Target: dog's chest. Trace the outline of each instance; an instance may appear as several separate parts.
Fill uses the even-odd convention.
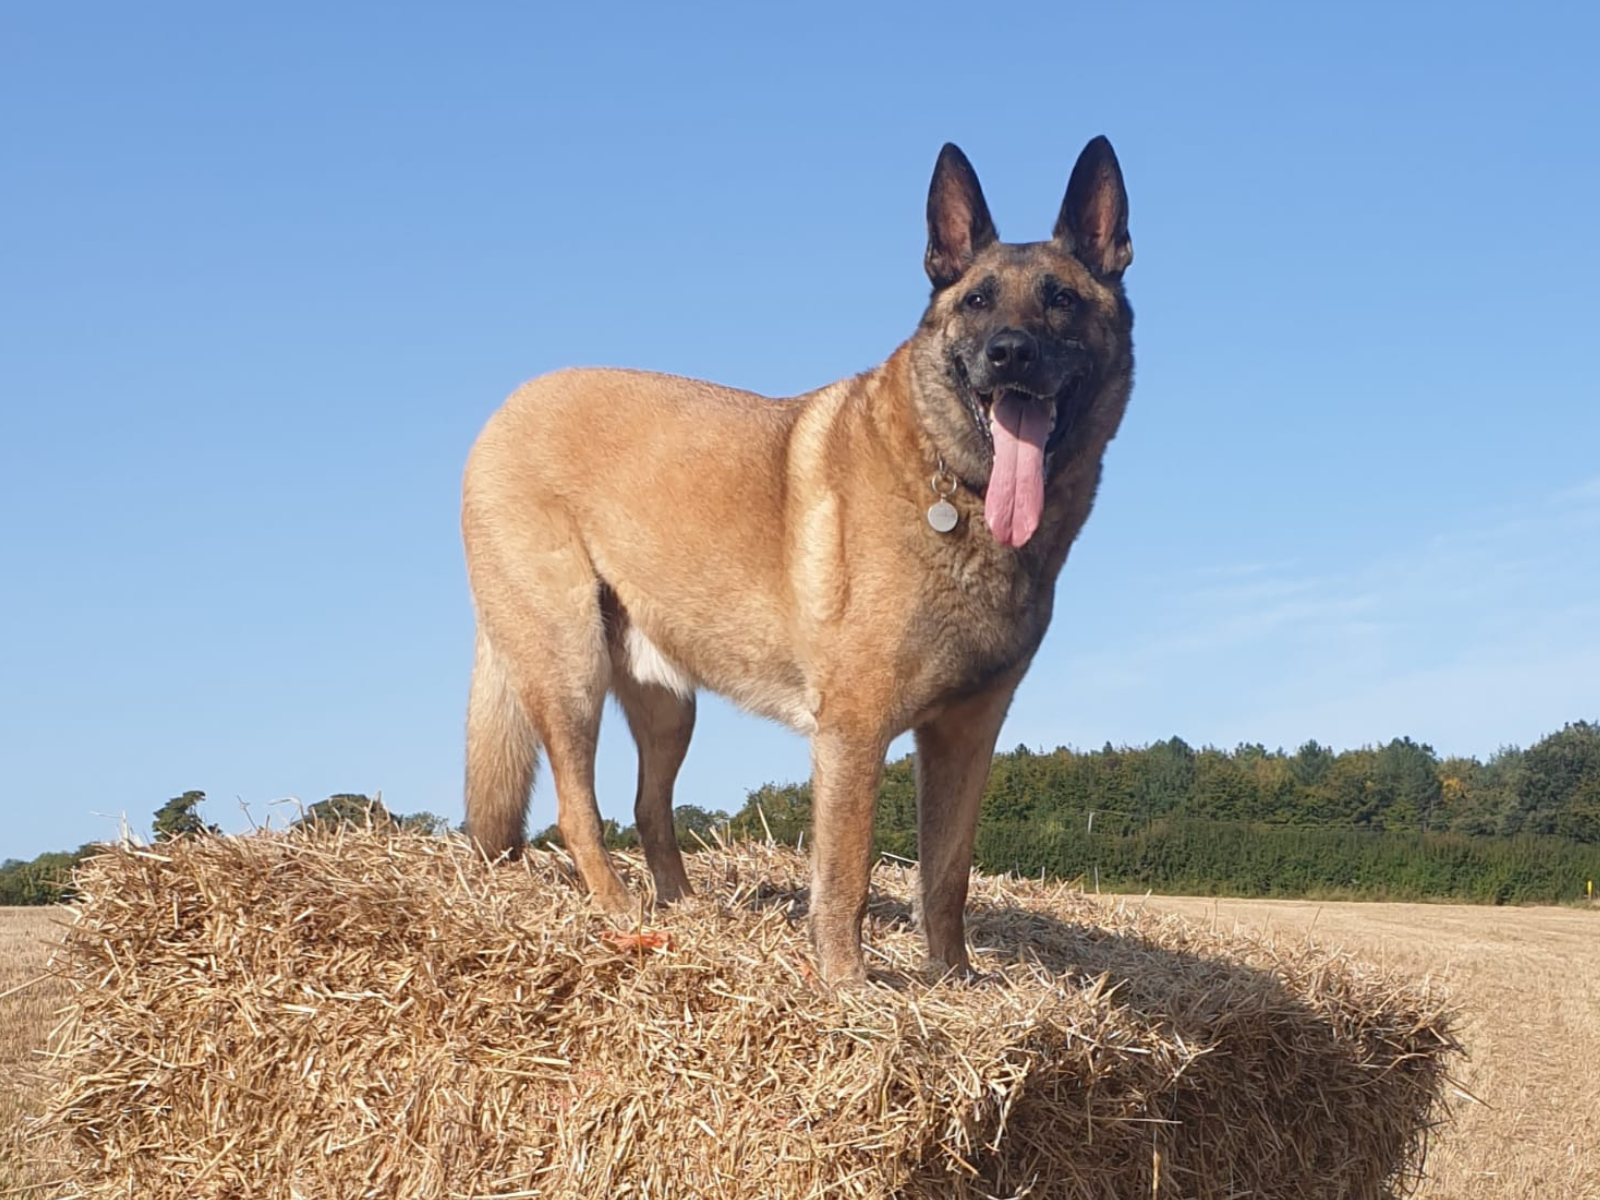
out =
[[[927,692],[970,691],[1033,655],[1049,624],[1053,588],[1041,571],[1029,570],[1030,561],[1007,550],[1002,557],[985,545],[952,546],[930,560],[902,649],[902,661]]]

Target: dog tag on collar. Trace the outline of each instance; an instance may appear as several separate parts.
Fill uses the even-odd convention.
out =
[[[958,511],[947,499],[941,498],[928,508],[926,513],[928,524],[936,531],[942,534],[951,532],[958,523]]]

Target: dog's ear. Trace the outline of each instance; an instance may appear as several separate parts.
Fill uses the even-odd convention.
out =
[[[1128,201],[1120,166],[1112,146],[1104,136],[1097,136],[1086,145],[1075,164],[1054,230],[1054,238],[1080,260],[1095,276],[1110,281],[1120,277],[1133,260],[1133,249],[1128,230]]]
[[[931,181],[927,203],[928,243],[925,259],[925,269],[935,288],[942,289],[951,285],[961,276],[976,254],[996,240],[997,234],[975,172],[963,152],[954,144],[946,143],[941,151]]]

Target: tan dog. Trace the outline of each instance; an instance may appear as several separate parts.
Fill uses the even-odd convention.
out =
[[[868,893],[876,789],[891,739],[914,729],[919,803],[920,921],[932,961],[967,971],[963,912],[980,801],[1003,716],[1049,625],[1057,575],[1088,513],[1132,384],[1131,315],[1120,280],[1132,257],[1123,177],[1110,143],[1094,138],[1076,163],[1051,241],[1020,245],[1000,243],[972,167],[953,144],[941,151],[928,197],[930,303],[914,335],[875,370],[792,399],[774,400],[700,381],[621,370],[562,371],[523,385],[487,423],[465,469],[462,527],[479,624],[467,726],[466,812],[469,833],[491,856],[519,851],[540,743],[551,761],[563,839],[589,889],[609,912],[635,910],[604,848],[593,763],[604,698],[616,694],[639,748],[636,824],[659,899],[672,900],[691,890],[672,829],[672,788],[694,726],[696,688],[705,687],[811,736],[814,770],[812,933],[823,979],[836,984],[865,978],[860,933]]]

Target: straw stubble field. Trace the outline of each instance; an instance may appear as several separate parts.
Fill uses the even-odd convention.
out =
[[[1569,909],[1509,909],[1379,904],[1329,904],[1159,898],[1119,901],[1106,897],[1101,903],[1175,913],[1216,930],[1267,930],[1283,946],[1303,946],[1308,933],[1321,944],[1341,947],[1384,967],[1443,980],[1464,1013],[1462,1032],[1473,1061],[1456,1069],[1465,1088],[1484,1103],[1456,1099],[1453,1125],[1435,1137],[1420,1195],[1431,1200],[1593,1200],[1600,1197],[1600,1130],[1593,1118],[1600,1101],[1600,914]],[[24,1118],[41,1110],[41,1092],[34,1078],[38,1053],[67,993],[55,980],[13,991],[44,969],[51,939],[59,935],[59,914],[45,910],[0,910],[0,1143],[0,1194],[53,1181],[36,1166],[39,1148],[25,1149],[20,1138]]]
[[[1322,944],[1343,946],[1384,967],[1442,979],[1463,1010],[1462,1038],[1472,1059],[1456,1071],[1462,1087],[1483,1103],[1459,1100],[1452,1105],[1453,1123],[1437,1140],[1428,1161],[1429,1178],[1417,1195],[1435,1200],[1600,1200],[1600,909],[1539,907],[1515,908],[1422,904],[1342,903],[1153,897],[1133,902],[1227,929],[1237,924],[1293,942],[1310,936]]]
[[[32,1076],[39,1066],[39,1053],[55,1020],[57,1010],[68,1001],[67,987],[57,979],[41,978],[64,923],[60,910],[44,908],[0,908],[0,1197],[32,1184],[49,1183],[29,1165],[38,1158],[23,1143],[25,1120],[42,1112],[41,1086]]]

